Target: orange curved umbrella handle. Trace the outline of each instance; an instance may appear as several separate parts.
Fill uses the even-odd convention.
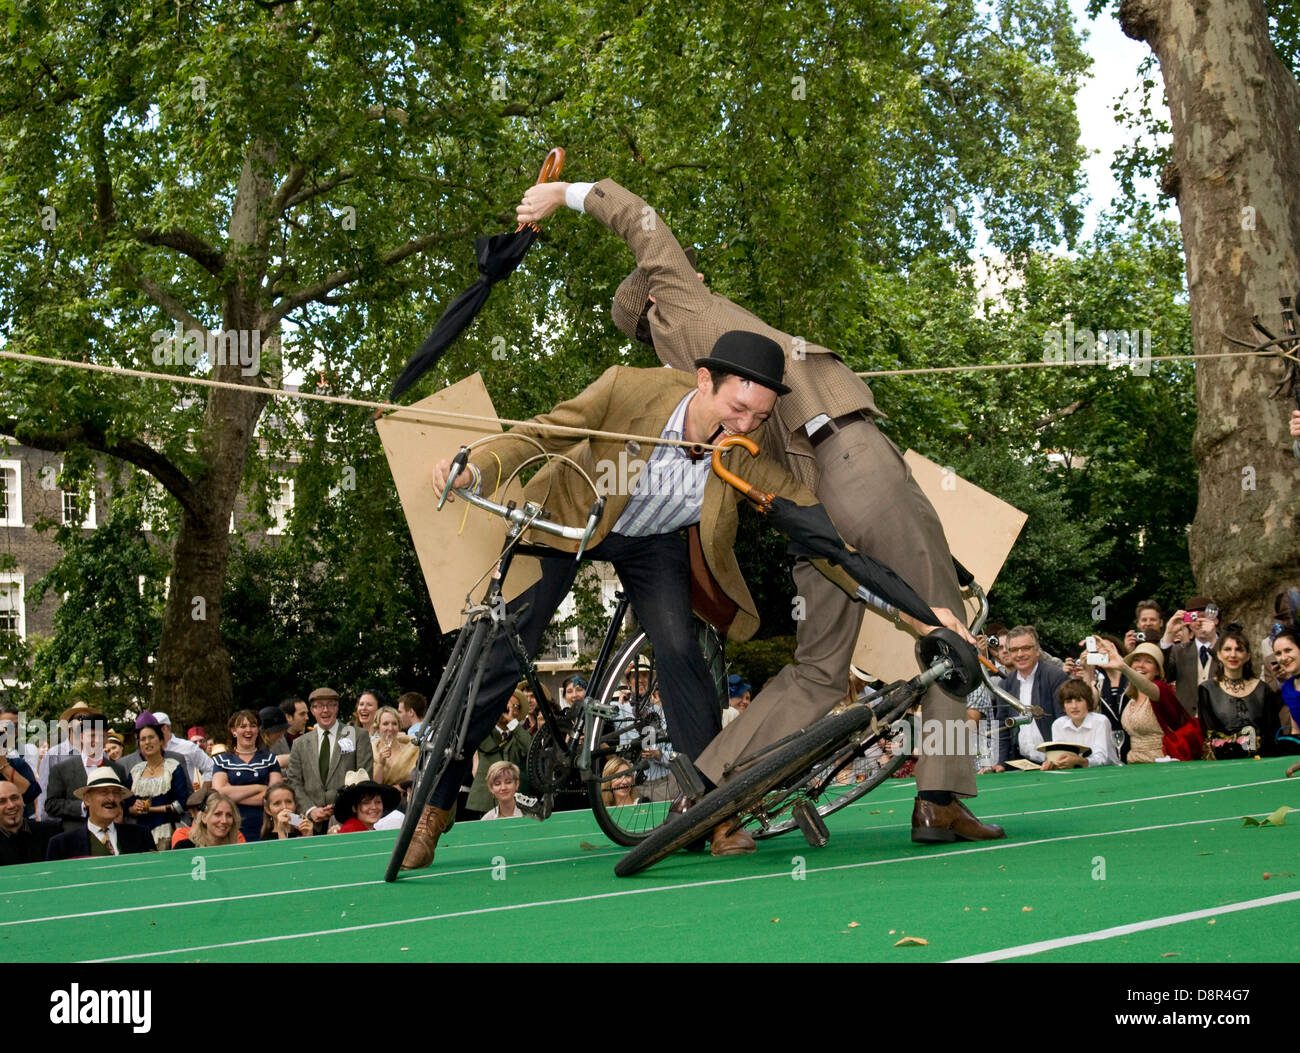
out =
[[[563,168],[566,153],[562,147],[554,147],[548,154],[541,169],[537,180],[538,184],[546,182],[559,176]]]
[[[555,147],[549,151],[539,172],[537,184],[541,184],[559,176],[563,168],[566,153],[562,147]],[[533,230],[540,233],[540,228],[536,223],[521,224],[516,227],[516,233],[522,231],[528,226]]]
[[[759,490],[725,467],[721,461],[722,449],[732,446],[741,446],[753,456],[757,456],[759,452],[757,444],[744,435],[732,435],[724,438],[713,452],[711,461],[713,471],[727,483],[738,490],[757,505],[761,511],[769,512],[775,495]]]

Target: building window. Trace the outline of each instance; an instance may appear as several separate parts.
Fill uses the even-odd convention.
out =
[[[62,523],[66,526],[80,526],[84,528],[92,528],[96,526],[94,488],[86,498],[78,491],[62,490]]]
[[[0,574],[0,632],[7,633],[25,639],[25,617],[23,600],[24,584],[23,574]]]
[[[289,517],[294,507],[294,480],[280,478],[279,495],[269,500],[269,510],[273,522],[267,533],[271,535],[281,535],[287,532]]]
[[[23,525],[22,506],[22,466],[19,460],[0,460],[0,526],[9,527],[18,527]]]

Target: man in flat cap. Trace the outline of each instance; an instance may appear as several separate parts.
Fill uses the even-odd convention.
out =
[[[638,265],[619,287],[612,307],[613,321],[627,336],[652,346],[664,364],[684,370],[725,331],[739,329],[763,335],[779,344],[787,357],[786,382],[791,390],[778,400],[763,449],[816,494],[847,543],[893,568],[937,610],[962,611],[959,587],[940,519],[914,480],[898,449],[876,426],[877,409],[870,389],[832,351],[775,329],[726,298],[709,291],[662,217],[636,195],[608,179],[595,183],[548,182],[531,187],[516,211],[520,222],[536,223],[564,205],[592,216],[626,241]],[[864,610],[805,564],[795,568],[798,595],[805,599],[806,617],[798,622],[796,660],[769,681],[740,718],[734,719],[696,764],[711,781],[721,782],[727,767],[821,718],[841,699]],[[973,755],[924,752],[917,767],[918,796],[913,811],[912,838],[920,842],[1003,838],[1002,828],[980,822],[960,801],[975,794]],[[935,686],[923,697],[924,718],[959,728],[966,706]],[[958,751],[967,749],[967,735],[938,735]]]
[[[332,687],[318,687],[309,694],[308,706],[316,725],[312,731],[298,737],[293,743],[286,780],[293,789],[300,805],[318,833],[325,832],[333,815],[335,798],[344,785],[349,772],[374,770],[370,736],[348,725],[338,723],[339,695]]]

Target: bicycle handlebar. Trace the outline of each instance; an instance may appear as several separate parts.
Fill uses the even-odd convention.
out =
[[[554,523],[545,518],[545,509],[529,501],[520,507],[513,504],[501,505],[467,488],[453,486],[454,481],[465,469],[468,462],[469,449],[463,445],[452,462],[446,485],[440,497],[437,508],[441,510],[450,494],[454,493],[472,505],[502,518],[515,527],[534,529],[559,537],[580,542],[575,558],[580,559],[596,529],[604,510],[605,498],[598,496],[592,506],[585,527],[575,527]]]

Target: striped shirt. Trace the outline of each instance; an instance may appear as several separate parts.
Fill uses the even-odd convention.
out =
[[[673,532],[699,521],[705,488],[711,469],[710,458],[691,459],[683,447],[657,444],[632,487],[627,505],[613,528],[614,532],[627,536],[640,537]],[[690,391],[679,403],[669,418],[660,438],[678,440],[683,439],[687,405],[696,392]]]

